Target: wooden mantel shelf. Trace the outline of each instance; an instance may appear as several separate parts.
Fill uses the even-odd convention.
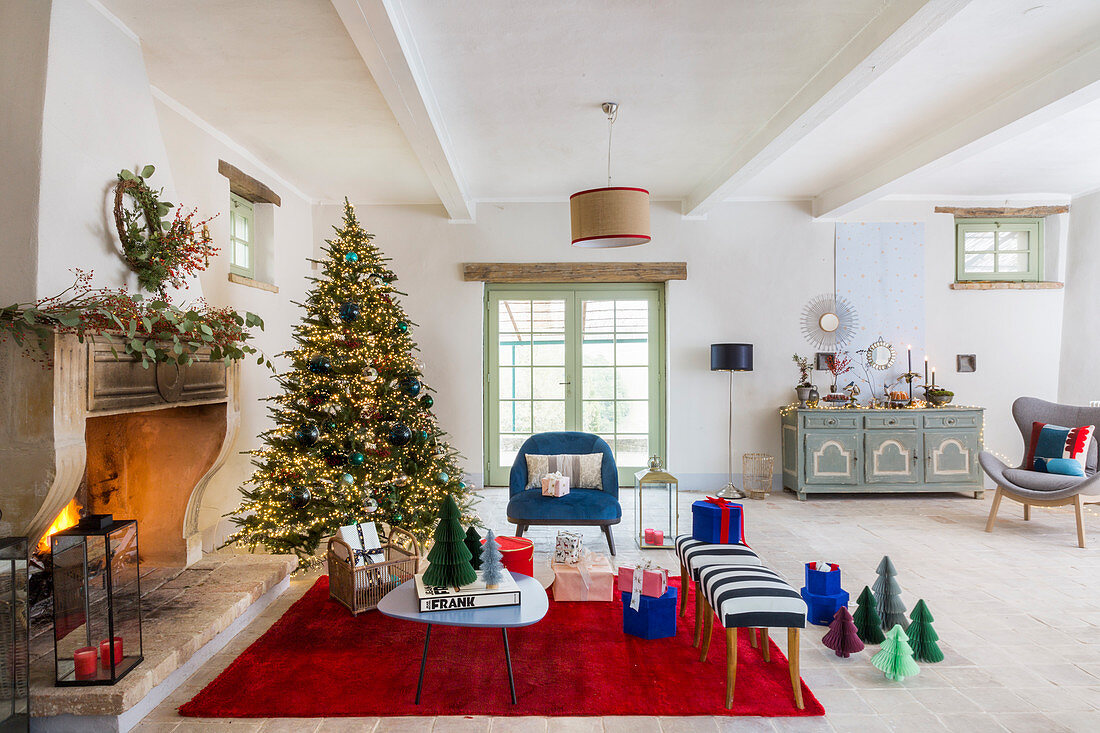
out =
[[[1028,282],[1000,281],[978,281],[974,282],[956,282],[949,285],[952,290],[1054,290],[1063,288],[1065,283],[1050,281]]]
[[[625,283],[658,282],[687,279],[687,262],[585,262],[563,263],[496,263],[482,262],[463,264],[463,279],[468,282],[510,283]]]

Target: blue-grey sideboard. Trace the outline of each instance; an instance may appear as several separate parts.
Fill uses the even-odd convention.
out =
[[[975,498],[983,498],[983,480],[977,457],[982,449],[983,407],[949,407],[917,409],[825,409],[786,407],[781,409],[783,485],[804,501],[810,493],[846,493],[973,492]]]

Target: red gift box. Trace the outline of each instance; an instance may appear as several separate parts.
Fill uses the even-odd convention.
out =
[[[533,577],[533,541],[527,538],[508,536],[496,536],[496,540],[501,550],[503,566],[509,571]]]
[[[668,570],[661,568],[646,568],[641,570],[642,578],[641,595],[656,598],[663,596],[668,586]],[[618,576],[618,590],[629,593],[633,591],[633,575],[639,569],[631,566],[620,566]]]

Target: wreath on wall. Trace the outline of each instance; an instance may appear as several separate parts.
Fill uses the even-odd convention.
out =
[[[114,201],[114,218],[125,261],[137,275],[139,284],[144,289],[164,296],[169,284],[176,288],[184,287],[187,278],[206,268],[210,260],[217,252],[207,226],[210,219],[194,221],[196,210],[184,213],[178,207],[171,221],[167,218],[174,205],[160,199],[164,189],[154,191],[145,181],[155,173],[154,165],[145,165],[140,171],[123,169],[118,173]]]

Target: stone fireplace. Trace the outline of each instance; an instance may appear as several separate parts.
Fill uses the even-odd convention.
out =
[[[51,340],[52,370],[25,356],[10,339],[0,345],[0,465],[4,474],[0,503],[0,534],[26,534],[35,543],[75,496],[89,513],[107,513],[138,521],[142,562],[162,566],[188,566],[203,555],[198,515],[204,489],[231,450],[240,422],[237,385],[239,366],[200,360],[185,368],[163,363],[144,370],[139,361],[115,358],[106,342],[82,344],[72,335],[60,335]]]

